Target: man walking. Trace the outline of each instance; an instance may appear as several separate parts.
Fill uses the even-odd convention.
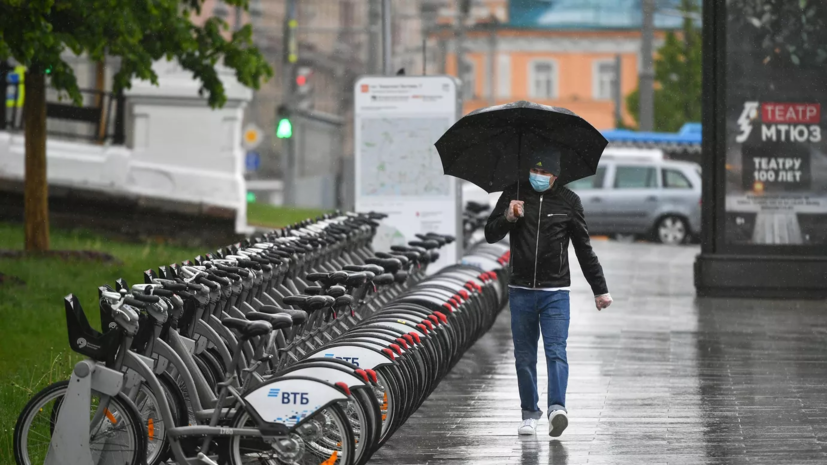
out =
[[[555,184],[561,170],[561,149],[550,148],[545,151],[536,153],[530,158],[529,186],[516,184],[504,190],[485,227],[486,240],[490,243],[498,242],[510,233],[511,259],[511,273],[509,287],[512,335],[515,351],[516,367],[523,420],[518,434],[534,434],[543,412],[538,407],[539,400],[536,368],[539,336],[542,331],[548,375],[548,395],[547,402],[550,436],[559,437],[568,425],[565,399],[568,377],[568,366],[566,352],[570,313],[569,289],[570,281],[568,254],[569,241],[573,244],[577,258],[595,296],[597,310],[607,308],[612,302],[599,261],[591,246],[581,201],[575,193],[563,186]]]

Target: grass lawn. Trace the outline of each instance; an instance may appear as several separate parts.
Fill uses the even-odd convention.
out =
[[[70,293],[77,295],[91,324],[99,330],[100,322],[97,300],[97,286],[107,283],[114,286],[115,279],[122,277],[130,284],[142,282],[144,270],[187,259],[208,251],[151,243],[140,244],[118,242],[87,231],[70,231],[53,229],[51,233],[51,250],[89,250],[107,253],[120,260],[121,264],[105,263],[77,259],[67,260],[56,258],[0,258],[0,273],[22,280],[26,284],[0,283],[0,465],[13,464],[12,437],[17,416],[32,395],[52,382],[67,378],[73,366],[81,357],[68,348],[63,297]],[[306,209],[298,210],[251,203],[248,207],[248,224],[275,229],[321,215],[323,211]],[[22,225],[0,222],[0,249],[22,249],[24,236]],[[216,247],[227,244],[212,244]]]
[[[247,221],[248,225],[273,228],[279,228],[308,219],[312,219],[322,215],[326,211],[310,209],[294,209],[258,203],[247,203]]]
[[[115,279],[122,277],[130,284],[142,282],[142,272],[146,269],[187,259],[206,251],[153,244],[131,244],[112,241],[88,232],[52,230],[50,247],[54,250],[92,250],[108,253],[120,260],[121,264],[108,264],[81,260],[67,261],[57,258],[0,258],[0,272],[24,280],[24,285],[8,283],[0,284],[0,464],[13,464],[12,431],[18,415],[31,396],[51,382],[67,378],[73,365],[81,357],[70,351],[67,338],[63,297],[71,292],[77,295],[91,324],[99,329],[99,311],[97,303],[97,286],[108,283],[114,286]],[[21,249],[23,242],[23,225],[0,223],[0,249]]]

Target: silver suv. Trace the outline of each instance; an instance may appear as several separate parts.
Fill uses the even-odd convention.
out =
[[[590,234],[599,235],[627,236],[652,238],[665,244],[681,244],[699,235],[701,226],[700,214],[701,208],[701,167],[695,163],[663,160],[644,160],[622,157],[604,157],[599,164],[596,175],[567,185],[581,197]]]

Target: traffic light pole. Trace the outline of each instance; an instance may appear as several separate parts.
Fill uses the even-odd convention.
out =
[[[294,74],[295,64],[298,58],[298,47],[296,34],[297,24],[297,0],[287,0],[285,4],[284,43],[285,44],[283,62],[283,102],[276,120],[280,121],[285,115],[292,122],[292,111],[294,100]],[[296,206],[296,181],[298,177],[298,167],[295,143],[291,133],[291,137],[281,139],[284,153],[282,157],[283,163],[282,175],[283,179],[283,205],[288,206]]]

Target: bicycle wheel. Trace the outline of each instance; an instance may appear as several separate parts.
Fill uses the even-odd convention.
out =
[[[146,463],[150,465],[159,465],[173,457],[166,434],[167,427],[161,417],[155,396],[147,384],[142,385],[135,402],[147,430],[148,444]],[[174,420],[174,426],[188,426],[188,412],[183,395],[177,385],[168,373],[164,372],[157,377],[163,387],[165,396]]]
[[[215,392],[218,381],[215,373],[216,369],[212,367],[212,363],[208,362],[210,356],[205,355],[205,353],[196,355],[193,359],[201,372],[211,389]]]
[[[140,416],[134,404],[122,394],[110,398],[105,417],[99,425],[93,425],[90,434],[89,443],[94,463],[101,465],[118,465],[127,464],[136,465],[144,463],[147,449],[147,434]],[[35,395],[23,409],[16,423],[14,434],[14,454],[17,465],[41,465],[45,460],[61,404],[68,390],[69,381],[61,381],[45,388]],[[94,416],[100,395],[93,390],[90,417]]]
[[[162,419],[160,414],[156,395],[147,384],[142,383],[135,398],[134,403],[137,408],[142,421],[146,429],[148,446],[147,448],[146,463],[150,465],[156,465],[160,464],[166,455],[169,445],[166,439],[167,426]]]
[[[340,406],[334,404],[317,412],[292,432],[290,436],[278,439],[276,444],[271,445],[260,438],[235,436],[228,441],[227,455],[231,465],[246,465],[266,463],[277,464],[320,465],[353,465],[355,457],[355,440],[346,414]],[[232,428],[255,427],[255,423],[245,409],[237,412],[232,424]]]

